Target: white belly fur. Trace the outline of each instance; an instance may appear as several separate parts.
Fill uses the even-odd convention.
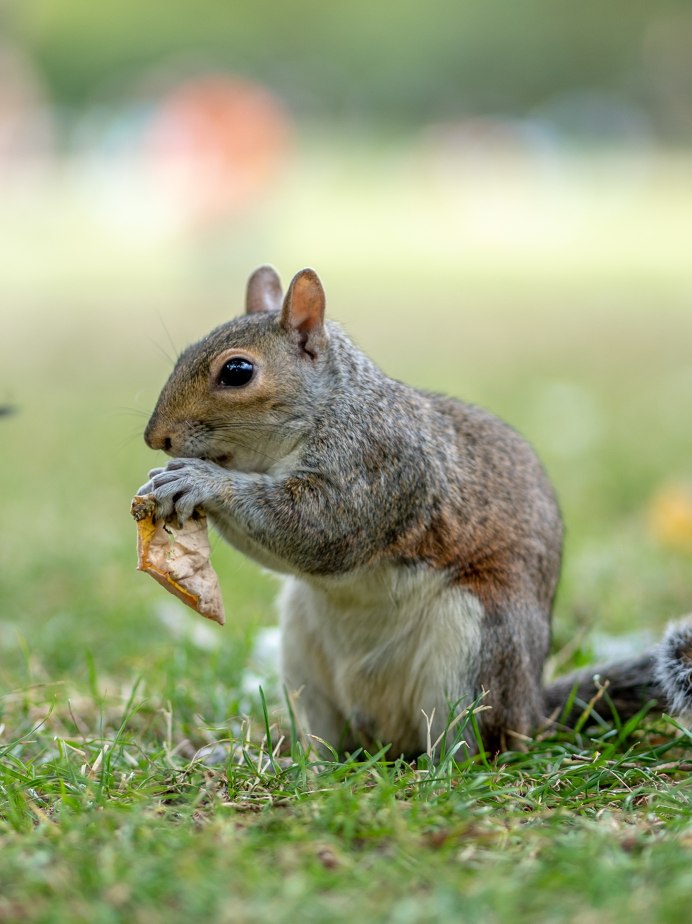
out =
[[[285,684],[290,694],[300,691],[297,704],[309,731],[338,747],[345,721],[365,729],[374,741],[393,744],[390,754],[425,752],[428,741],[428,717],[434,716],[431,732],[432,742],[446,728],[450,705],[469,706],[477,689],[483,609],[479,600],[467,591],[450,585],[446,574],[425,567],[408,568],[386,564],[349,577],[315,579],[287,578],[280,599],[282,634],[282,665]]]

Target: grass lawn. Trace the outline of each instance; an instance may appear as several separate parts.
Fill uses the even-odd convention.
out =
[[[671,619],[692,609],[692,426],[692,283],[689,273],[691,194],[683,181],[689,162],[660,159],[634,187],[631,171],[587,160],[566,193],[499,170],[491,201],[504,235],[489,239],[477,193],[448,177],[449,197],[435,172],[423,183],[417,158],[339,149],[294,166],[277,200],[247,221],[208,238],[139,240],[75,205],[75,192],[55,187],[45,201],[13,199],[0,219],[3,301],[0,400],[17,405],[17,414],[0,418],[2,507],[0,558],[0,921],[65,922],[280,921],[505,922],[678,922],[687,918],[692,896],[692,736],[670,720],[643,715],[636,721],[540,738],[524,753],[466,761],[462,753],[413,766],[362,753],[347,763],[315,762],[291,734],[274,678],[256,644],[274,621],[275,580],[218,542],[213,550],[229,618],[224,630],[201,621],[137,572],[129,499],[159,457],[142,445],[141,429],[170,365],[165,355],[238,310],[247,271],[270,258],[286,277],[306,263],[322,272],[331,311],[392,376],[479,402],[505,417],[535,443],[558,488],[569,533],[553,634],[556,670],[648,644]]]

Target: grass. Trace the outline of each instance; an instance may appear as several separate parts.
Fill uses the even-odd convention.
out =
[[[442,920],[578,920],[586,907],[606,921],[680,920],[689,897],[690,789],[686,782],[692,749],[688,734],[674,741],[646,729],[646,723],[627,741],[608,729],[587,737],[550,738],[534,746],[529,754],[506,755],[500,762],[443,760],[437,767],[421,761],[418,767],[361,754],[349,763],[312,762],[295,742],[291,754],[278,757],[247,727],[228,740],[228,728],[200,729],[196,734],[228,745],[226,758],[207,763],[199,757],[184,757],[172,743],[189,731],[183,709],[144,698],[135,690],[119,710],[114,702],[84,702],[69,710],[49,746],[38,725],[40,712],[52,709],[44,688],[17,695],[7,712],[26,733],[4,749],[2,779],[4,793],[0,912],[9,920],[142,921],[208,919],[221,921],[280,920],[350,920],[355,902],[366,918],[397,921]],[[84,735],[85,728],[100,730],[98,736]],[[202,692],[197,706],[208,705]]]
[[[362,753],[345,763],[314,760],[291,733],[278,692],[256,651],[258,632],[273,623],[275,580],[218,543],[214,550],[229,619],[223,631],[197,620],[134,569],[134,531],[128,499],[157,459],[140,441],[143,421],[167,372],[168,334],[180,345],[224,318],[242,288],[242,273],[274,252],[284,274],[308,261],[323,271],[332,310],[391,375],[485,404],[513,423],[535,443],[558,488],[568,528],[565,568],[556,611],[554,651],[562,666],[590,661],[607,645],[647,644],[670,619],[692,609],[689,535],[660,529],[662,496],[684,497],[692,457],[689,280],[679,233],[691,205],[680,189],[681,162],[658,164],[649,185],[605,210],[597,186],[579,191],[579,215],[592,215],[596,237],[554,238],[548,222],[549,272],[540,264],[541,240],[534,237],[512,256],[509,224],[493,266],[491,246],[465,225],[452,247],[453,214],[440,210],[442,226],[429,231],[434,204],[402,158],[391,173],[382,154],[374,151],[370,174],[359,159],[353,187],[341,189],[348,160],[321,152],[325,163],[295,224],[276,215],[295,214],[307,177],[298,170],[268,216],[208,242],[200,269],[200,241],[157,244],[153,271],[142,256],[125,275],[135,242],[109,247],[89,224],[78,229],[60,191],[48,209],[44,227],[72,229],[45,248],[47,277],[30,279],[18,263],[8,278],[8,336],[1,345],[0,395],[20,408],[1,421],[0,482],[3,486],[0,589],[0,921],[70,922],[273,921],[379,921],[676,922],[686,917],[692,885],[692,739],[676,722],[643,714],[627,726],[585,724],[578,732],[539,737],[525,752],[467,760],[462,752],[413,766]],[[522,197],[513,196],[511,217],[532,201],[535,235],[551,203],[528,181]],[[373,257],[378,237],[396,231],[379,267]],[[16,223],[0,218],[0,236],[17,248]],[[331,249],[324,230],[333,214],[344,214]],[[375,218],[361,241],[355,219],[370,209]],[[653,247],[636,230],[662,228]],[[402,234],[402,203],[409,203],[409,236]],[[417,240],[427,259],[412,263]],[[235,249],[227,264],[218,256],[227,245]],[[516,177],[497,181],[516,193]],[[447,241],[442,254],[429,237]]]

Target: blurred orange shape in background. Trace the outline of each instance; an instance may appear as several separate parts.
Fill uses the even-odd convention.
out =
[[[652,499],[649,506],[648,515],[651,532],[657,540],[670,547],[684,550],[688,549],[692,551],[692,483],[670,482],[662,486]]]
[[[157,184],[187,210],[194,224],[214,225],[253,204],[271,185],[285,160],[290,140],[290,122],[280,102],[265,88],[249,80],[229,75],[216,74],[194,77],[183,82],[166,94],[150,124],[145,141],[145,150],[152,163]]]

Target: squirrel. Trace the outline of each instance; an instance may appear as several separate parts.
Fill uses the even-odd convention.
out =
[[[542,677],[549,646],[553,602],[561,564],[563,525],[553,489],[532,447],[514,429],[486,411],[452,398],[416,389],[386,376],[325,313],[325,293],[317,274],[309,268],[296,273],[284,297],[276,270],[263,265],[248,279],[245,314],[218,327],[181,354],[159,397],[143,436],[148,446],[174,457],[165,467],[153,469],[138,494],[155,494],[157,517],[184,522],[199,507],[230,545],[285,578],[279,600],[282,680],[309,735],[343,753],[383,743],[392,755],[417,756],[441,740],[453,718],[482,703],[463,733],[471,753],[477,748],[477,731],[489,754],[519,747],[551,717],[574,724],[589,701],[598,696],[625,721],[653,700],[661,712],[692,713],[692,619],[669,626],[661,644],[644,656],[582,670],[545,685]]]

